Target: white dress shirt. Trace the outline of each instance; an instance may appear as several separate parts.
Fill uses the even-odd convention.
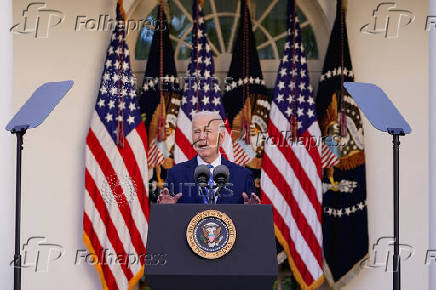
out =
[[[211,164],[213,167],[214,168],[220,165],[221,165],[221,155],[219,152],[218,158],[217,156],[216,160],[211,163],[208,163],[203,160],[199,155],[197,155],[197,159],[198,165],[207,165]],[[211,172],[212,174],[213,170],[211,167]]]

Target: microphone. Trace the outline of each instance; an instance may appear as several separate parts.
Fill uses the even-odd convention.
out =
[[[207,165],[198,165],[194,172],[194,179],[200,187],[208,187],[208,183],[210,176],[210,171]]]
[[[208,199],[208,196],[206,191],[205,190],[205,189],[210,187],[209,186],[208,182],[210,177],[210,171],[208,166],[204,165],[198,165],[194,172],[194,179],[197,183],[201,191],[206,199]],[[210,196],[209,198],[209,203],[212,203]]]
[[[220,188],[225,187],[229,179],[230,173],[228,167],[224,165],[220,165],[216,167],[213,172],[213,178],[215,182]]]

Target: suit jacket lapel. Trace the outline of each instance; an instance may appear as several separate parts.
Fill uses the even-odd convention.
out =
[[[194,177],[194,173],[196,168],[198,165],[197,156],[196,156],[187,162],[188,170],[186,170],[185,176],[187,181],[189,182],[193,182],[195,183]],[[195,186],[191,187],[191,199],[196,200],[198,199],[198,188],[196,184]]]

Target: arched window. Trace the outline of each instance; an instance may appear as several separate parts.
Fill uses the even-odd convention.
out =
[[[260,59],[277,59],[281,58],[286,37],[287,4],[287,0],[276,0],[272,2],[262,1],[252,3],[252,15],[256,40],[256,44]],[[235,0],[231,1],[206,1],[204,7],[205,18],[208,36],[214,56],[216,57],[222,54],[231,53],[236,34],[240,7],[238,1]],[[170,0],[169,4],[170,20],[170,37],[173,43],[175,50],[175,55],[177,60],[184,60],[189,59],[191,50],[191,41],[192,17],[189,7],[191,0]],[[318,47],[312,26],[303,12],[299,8],[297,11],[301,26],[304,45],[308,59],[318,59]],[[151,39],[152,33],[147,27],[143,27],[136,43],[135,58],[143,60],[147,58],[149,49],[151,45]],[[157,15],[157,7],[155,7],[148,17],[151,18]]]
[[[261,60],[262,69],[267,87],[273,88],[280,59],[283,53],[283,49],[286,38],[287,0],[251,0],[251,14],[257,49]],[[210,0],[205,0],[204,10],[208,36],[212,51],[215,57],[216,73],[218,77],[225,77],[231,61],[231,54],[236,35],[239,16],[240,0],[228,0],[224,1]],[[303,42],[307,56],[312,86],[316,89],[322,67],[323,59],[329,36],[329,24],[317,0],[297,1],[297,10],[302,31]],[[192,0],[168,0],[170,28],[170,36],[175,52],[176,66],[181,77],[185,74],[191,51],[192,7]],[[141,81],[152,40],[152,30],[144,28],[138,32],[128,34],[129,49],[134,50],[135,62],[134,66],[139,82]],[[131,6],[130,13],[132,19],[156,18],[157,2],[146,3],[138,0]]]

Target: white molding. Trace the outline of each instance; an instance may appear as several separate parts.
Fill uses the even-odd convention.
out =
[[[429,35],[429,110],[429,186],[429,200],[428,204],[429,214],[429,249],[436,249],[436,178],[434,178],[436,171],[436,150],[434,146],[436,142],[436,82],[431,80],[436,79],[436,35],[430,32]],[[429,271],[429,289],[436,289],[436,264],[431,261]],[[436,0],[429,0],[429,15],[436,15]]]

